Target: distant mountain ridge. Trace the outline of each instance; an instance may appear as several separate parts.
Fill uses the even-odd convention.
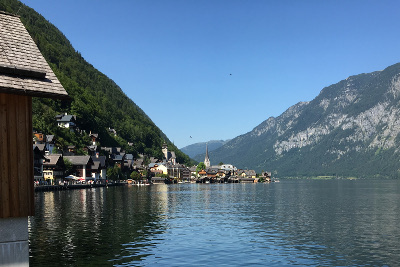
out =
[[[212,151],[220,147],[230,140],[210,140],[212,141],[205,142],[201,142],[189,145],[184,147],[180,149],[183,153],[187,154],[189,157],[194,159],[198,157],[195,157],[199,155],[205,154],[206,148],[207,143],[208,145],[208,151]]]
[[[400,64],[395,64],[382,71],[356,75],[324,88],[316,98],[309,102],[301,102],[293,106],[276,118],[272,117],[266,120],[249,132],[233,139],[221,147],[210,153],[210,159],[212,163],[221,162],[231,163],[241,168],[272,171],[276,176],[316,176],[393,177],[400,178]]]

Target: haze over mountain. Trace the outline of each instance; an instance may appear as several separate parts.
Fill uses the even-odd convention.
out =
[[[210,140],[212,141],[205,142],[201,142],[189,145],[182,148],[180,150],[191,158],[195,159],[197,155],[201,154],[205,154],[206,149],[206,145],[208,145],[208,150],[209,152],[214,150],[220,147],[230,140]],[[197,161],[201,161],[203,160],[199,160]]]
[[[382,71],[356,75],[324,88],[316,98],[309,102],[301,102],[291,107],[278,117],[270,117],[251,131],[235,138],[210,153],[210,158],[212,165],[220,162],[231,163],[241,168],[272,171],[275,176],[319,176],[330,175],[334,176],[377,177],[399,177],[400,165],[400,64],[395,64]]]

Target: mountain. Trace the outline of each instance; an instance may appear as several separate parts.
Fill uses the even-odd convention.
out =
[[[197,155],[201,155],[205,155],[206,147],[207,143],[208,145],[208,151],[212,151],[220,147],[230,140],[223,141],[225,140],[210,140],[212,141],[205,142],[201,142],[189,145],[182,148],[180,150],[191,158],[195,159]],[[203,157],[204,160],[204,156]]]
[[[328,87],[324,88],[316,98],[309,102],[301,102],[291,107],[278,117],[271,117],[266,120],[249,132],[233,139],[218,149],[210,153],[210,159],[214,165],[218,162],[231,163],[241,168],[255,169],[259,172],[263,170],[272,171],[275,176],[284,177],[325,176],[354,177],[387,177],[398,178],[400,174],[400,63],[380,71],[352,76]]]
[[[136,154],[141,153],[161,158],[163,154],[161,150],[162,144],[166,142],[170,151],[175,151],[178,162],[190,164],[191,160],[173,145],[166,136],[136,104],[130,99],[126,95],[119,86],[89,63],[73,47],[67,38],[53,25],[34,10],[16,0],[1,0],[0,5],[0,10],[20,16],[21,20],[59,80],[71,97],[71,101],[67,101],[33,98],[33,128],[46,134],[53,134],[57,136],[57,146],[62,147],[69,145],[75,145],[81,153],[83,148],[89,141],[88,132],[98,133],[101,146],[119,146],[124,148],[127,152]],[[56,126],[55,115],[62,113],[76,115],[79,132],[73,132]],[[117,135],[111,134],[109,129],[116,129]],[[134,145],[129,147],[128,142]]]

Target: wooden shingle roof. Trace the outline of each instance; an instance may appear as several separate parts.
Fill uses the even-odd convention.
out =
[[[56,165],[62,156],[61,154],[51,154],[53,155],[48,155],[44,157],[49,161],[44,162],[43,165],[48,166],[52,165]]]
[[[68,94],[60,83],[24,26],[19,17],[0,11],[0,93],[7,93],[56,98],[67,98]]]
[[[64,156],[65,159],[69,160],[72,164],[73,165],[78,165],[80,166],[85,165],[89,165],[87,164],[93,165],[93,161],[91,157],[89,156]]]

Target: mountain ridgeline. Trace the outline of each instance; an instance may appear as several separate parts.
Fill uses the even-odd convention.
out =
[[[46,134],[53,134],[57,136],[57,146],[76,145],[79,152],[89,141],[87,134],[91,131],[93,133],[98,133],[101,146],[120,146],[130,153],[142,153],[160,158],[163,158],[161,149],[163,142],[167,142],[170,150],[175,151],[178,162],[187,164],[191,161],[188,156],[177,149],[168,139],[165,135],[151,120],[112,80],[85,61],[81,54],[74,49],[66,37],[53,25],[32,9],[16,0],[0,0],[0,10],[10,13],[19,15],[23,23],[61,83],[71,97],[71,101],[65,101],[33,98],[33,128]],[[61,113],[66,113],[76,115],[79,132],[71,132],[65,129],[57,128],[55,116]],[[117,137],[109,133],[108,128],[116,129]],[[128,146],[128,142],[133,143],[133,146]]]
[[[210,158],[213,163],[219,162],[230,163],[242,168],[254,169],[259,172],[263,170],[272,171],[273,175],[281,177],[329,176],[371,178],[400,178],[400,63],[391,66],[382,71],[352,76],[335,84],[323,89],[315,99],[309,102],[301,102],[291,107],[277,118],[272,117],[266,120],[249,132],[233,139],[218,149],[210,153]]]
[[[208,146],[208,151],[212,151],[220,147],[230,140],[210,140],[212,141],[205,142],[201,142],[186,146],[180,149],[183,153],[187,154],[189,157],[194,159],[199,162],[204,160],[204,155],[202,154],[205,154],[206,146]],[[201,158],[195,157],[201,154]]]

